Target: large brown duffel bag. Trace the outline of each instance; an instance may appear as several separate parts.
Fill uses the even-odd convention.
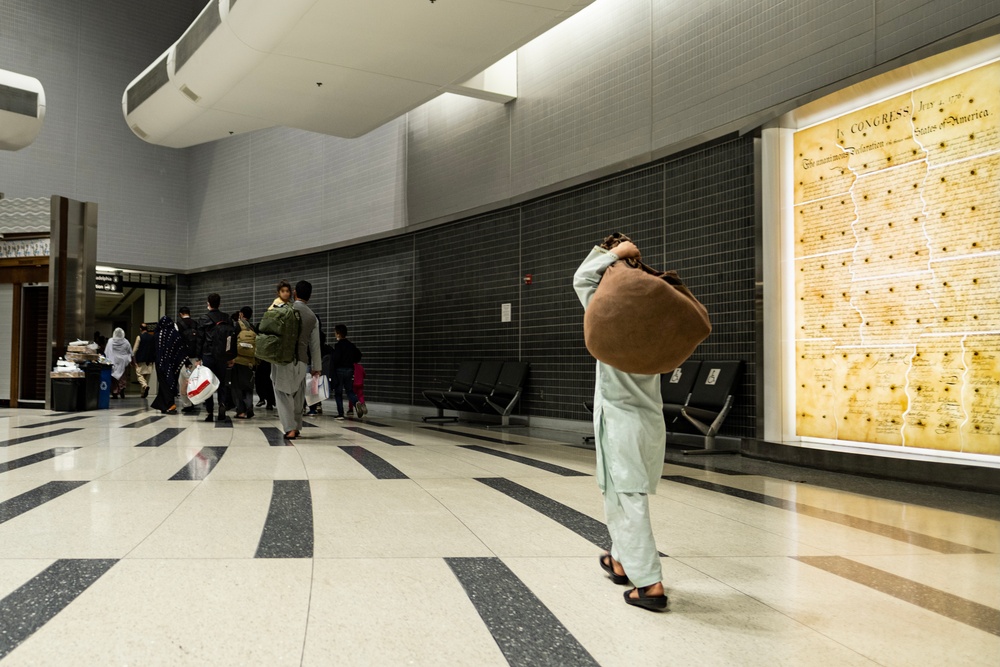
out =
[[[712,330],[706,309],[687,288],[675,271],[659,272],[634,259],[618,261],[607,269],[585,312],[584,332],[587,349],[597,359],[617,369],[630,373],[651,375],[671,372],[686,360]]]

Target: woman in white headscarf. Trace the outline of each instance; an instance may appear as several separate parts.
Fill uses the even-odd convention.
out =
[[[128,380],[127,372],[133,356],[131,344],[126,340],[124,330],[116,327],[111,338],[107,344],[105,350],[105,356],[112,367],[112,374],[113,380],[111,390],[111,398],[124,398],[124,393]]]

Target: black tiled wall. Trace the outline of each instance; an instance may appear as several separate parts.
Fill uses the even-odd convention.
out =
[[[421,389],[446,385],[462,359],[522,359],[532,364],[527,391],[518,410],[520,414],[586,420],[582,403],[593,395],[594,363],[582,343],[582,309],[572,289],[571,276],[590,248],[612,231],[626,232],[637,242],[650,266],[676,269],[710,312],[714,332],[695,354],[698,359],[742,359],[747,363],[741,394],[721,433],[730,436],[753,436],[755,423],[754,221],[753,138],[729,138],[648,165],[501,210],[390,239],[316,254],[180,278],[178,300],[200,310],[209,291],[220,291],[224,310],[250,303],[260,315],[273,298],[277,279],[310,280],[315,290],[310,303],[330,332],[336,323],[347,323],[351,337],[365,353],[367,399],[376,402],[424,405]],[[512,322],[501,323],[501,304],[511,303]],[[525,285],[524,275],[532,274],[532,285]]]

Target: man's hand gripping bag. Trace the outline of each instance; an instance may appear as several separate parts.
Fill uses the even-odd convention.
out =
[[[618,261],[607,269],[585,312],[584,329],[586,347],[595,358],[619,370],[630,373],[650,375],[671,372],[686,360],[712,330],[706,309],[693,295],[673,271],[659,272],[633,259]]]

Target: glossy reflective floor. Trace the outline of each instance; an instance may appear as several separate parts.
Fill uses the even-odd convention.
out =
[[[1000,498],[765,464],[736,457],[671,460],[651,506],[671,607],[661,615],[627,607],[596,558],[608,542],[591,450],[580,447],[577,435],[521,429],[489,430],[453,423],[437,427],[372,415],[363,423],[316,416],[294,444],[285,441],[273,413],[228,425],[148,412],[142,401],[129,399],[106,411],[70,414],[33,410],[0,410],[0,667],[19,665],[980,665],[1000,665]]]

